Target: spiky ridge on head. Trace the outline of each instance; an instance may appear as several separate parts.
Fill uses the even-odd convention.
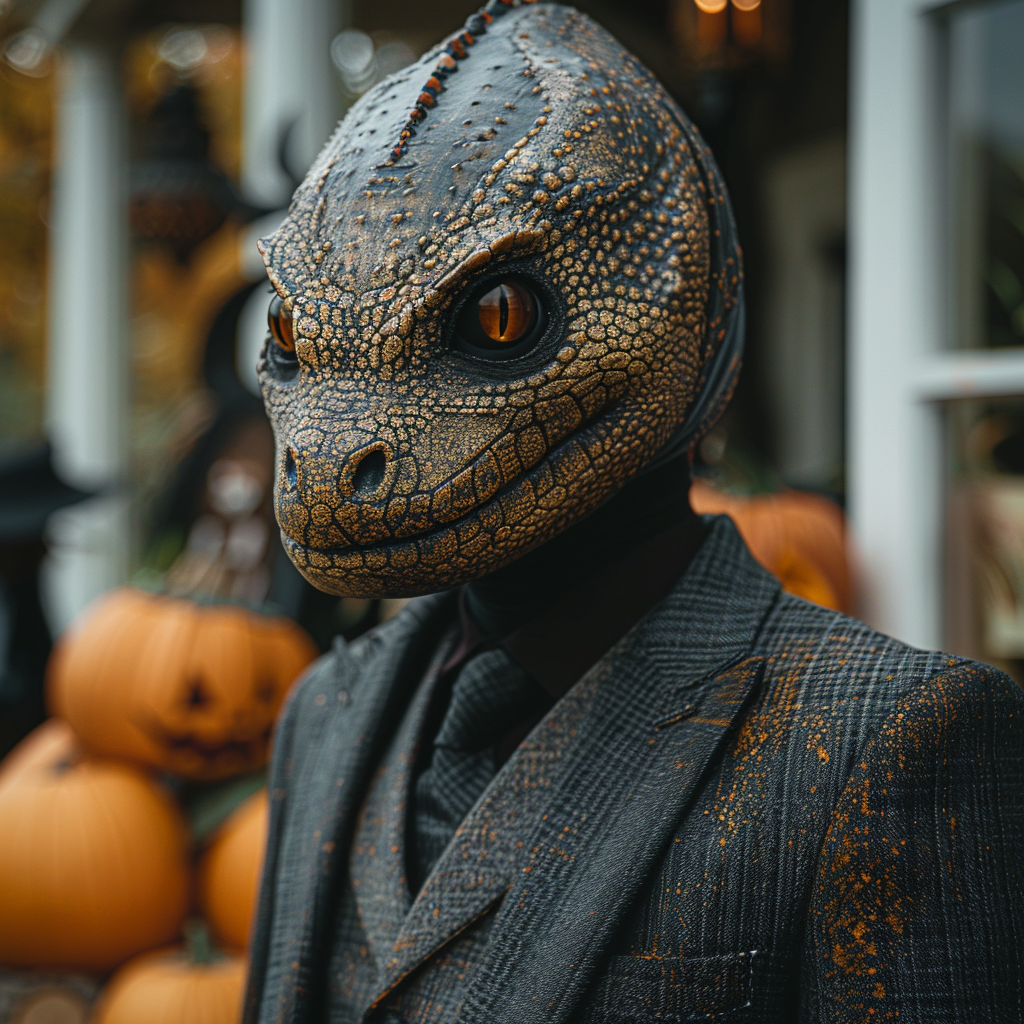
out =
[[[416,133],[418,124],[426,118],[429,109],[436,106],[439,94],[445,89],[445,81],[458,70],[459,62],[467,58],[469,47],[475,46],[479,37],[486,33],[488,26],[493,24],[494,19],[523,4],[532,4],[537,0],[491,0],[481,10],[468,18],[464,30],[457,33],[444,44],[443,51],[431,75],[426,81],[396,145],[392,151],[390,163],[395,163],[403,157],[407,150],[408,140]]]
[[[447,43],[373,90],[351,110],[298,191],[285,224],[262,245],[272,282],[292,310],[298,364],[284,368],[269,347],[261,364],[262,385],[278,442],[277,510],[287,551],[313,584],[335,593],[368,596],[413,594],[453,585],[498,568],[565,529],[604,501],[659,452],[691,411],[741,297],[741,266],[724,187],[696,131],[650,74],[593,21],[568,7],[539,4],[517,8],[488,26],[398,160],[393,152],[411,105]],[[452,325],[470,290],[512,272],[533,281],[549,312],[545,335],[534,351],[502,364],[484,363],[452,349]],[[739,367],[733,360],[702,423],[709,426]]]

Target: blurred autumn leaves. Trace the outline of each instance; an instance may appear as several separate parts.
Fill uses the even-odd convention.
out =
[[[0,248],[0,444],[12,445],[38,437],[42,430],[46,351],[45,299],[47,218],[51,168],[54,89],[52,75],[29,78],[0,63],[0,222],[3,226],[3,244]]]

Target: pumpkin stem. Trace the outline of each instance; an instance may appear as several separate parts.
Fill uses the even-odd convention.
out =
[[[183,927],[185,938],[185,949],[187,957],[190,963],[200,965],[209,965],[222,959],[222,955],[214,948],[207,923],[200,919],[189,919]]]

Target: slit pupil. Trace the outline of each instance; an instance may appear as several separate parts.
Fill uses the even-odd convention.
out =
[[[501,287],[499,302],[499,338],[504,339],[508,323],[509,315],[509,305],[505,286]]]

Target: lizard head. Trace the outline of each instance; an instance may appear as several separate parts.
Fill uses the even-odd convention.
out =
[[[724,186],[697,132],[656,80],[607,33],[580,12],[558,5],[492,0],[462,31],[368,93],[350,110],[296,193],[286,221],[260,244],[275,292],[259,374],[277,443],[276,509],[286,550],[301,572],[319,589],[350,596],[400,596],[444,589],[502,567],[589,514],[668,447],[684,447],[698,440],[727,402],[738,368],[742,332],[741,261]]]

